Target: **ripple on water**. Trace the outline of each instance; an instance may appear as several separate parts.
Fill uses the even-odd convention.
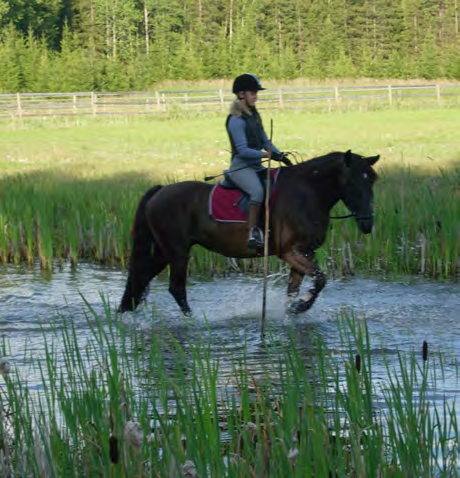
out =
[[[267,297],[267,325],[277,338],[271,345],[273,353],[288,342],[291,328],[294,332],[298,350],[305,355],[312,350],[311,335],[314,330],[318,330],[329,348],[340,347],[340,342],[336,328],[336,317],[343,310],[354,313],[358,317],[366,316],[371,341],[371,353],[377,362],[373,367],[375,376],[384,375],[382,353],[396,362],[398,352],[420,351],[424,340],[428,340],[430,351],[441,350],[455,358],[460,346],[460,330],[457,326],[460,303],[460,284],[402,280],[393,282],[352,278],[344,281],[330,280],[314,306],[308,313],[297,316],[286,315],[285,282],[269,282]],[[24,347],[32,345],[36,356],[44,351],[42,334],[64,327],[67,320],[72,322],[83,344],[90,334],[85,314],[86,309],[82,297],[98,313],[104,316],[104,301],[114,310],[123,292],[126,274],[118,270],[80,264],[75,270],[65,266],[51,276],[45,276],[36,271],[26,271],[14,267],[0,272],[0,333],[9,339],[13,354],[24,365]],[[214,357],[220,360],[220,372],[224,380],[232,373],[226,365],[228,355],[238,356],[245,348],[248,365],[258,372],[269,358],[259,332],[262,301],[262,280],[258,278],[228,278],[208,281],[191,281],[188,288],[189,301],[194,311],[191,329],[186,327],[175,303],[167,291],[167,284],[162,280],[153,280],[148,299],[138,312],[123,314],[124,322],[139,329],[161,333],[161,324],[166,324],[171,334],[183,342],[186,335],[212,333]],[[458,393],[456,379],[453,374],[444,391],[450,396]],[[40,387],[40,378],[28,376],[30,386]],[[446,374],[454,373],[447,364]],[[151,310],[156,311],[157,317],[152,319]],[[48,324],[48,319],[55,321],[53,327]]]

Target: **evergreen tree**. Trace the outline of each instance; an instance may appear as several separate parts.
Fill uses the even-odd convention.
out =
[[[14,92],[18,92],[22,90],[22,81],[20,67],[20,54],[24,48],[23,40],[21,36],[16,30],[12,24],[11,24],[3,30],[1,37],[0,50],[0,91],[4,93]]]
[[[77,35],[71,33],[67,26],[65,27],[63,33],[60,52],[54,55],[53,64],[53,74],[48,83],[54,91],[72,92],[77,91],[93,91],[95,84],[95,79],[90,60],[86,54],[85,49],[79,46],[79,40]]]
[[[50,79],[54,74],[50,60],[50,53],[44,39],[39,40],[34,36],[32,31],[30,30],[25,42],[21,57],[21,71],[24,91],[33,92],[41,92],[54,91]]]
[[[7,14],[9,10],[9,6],[6,0],[0,0],[0,28],[1,28],[6,24],[6,20]]]
[[[65,21],[66,1],[60,0],[8,0],[9,9],[4,16],[4,22],[12,23],[19,32],[25,37],[28,35],[29,30],[32,30],[37,37],[45,37],[51,49],[58,49]]]
[[[460,36],[458,0],[216,0],[212,2],[203,0],[0,0],[0,88],[4,91],[23,91],[152,88],[155,83],[170,78],[184,78],[189,79],[231,77],[246,71],[257,73],[265,79],[272,78],[360,76],[414,78],[459,77],[458,55]]]
[[[418,72],[417,76],[428,79],[432,79],[437,78],[441,76],[441,67],[439,59],[440,59],[438,51],[435,43],[432,34],[427,34],[423,43],[421,49],[418,65]]]

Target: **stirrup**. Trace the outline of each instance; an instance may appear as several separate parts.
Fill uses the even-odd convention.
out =
[[[262,230],[258,227],[252,227],[250,231],[250,234],[247,243],[248,248],[250,249],[254,249],[256,248],[264,245],[264,236]]]

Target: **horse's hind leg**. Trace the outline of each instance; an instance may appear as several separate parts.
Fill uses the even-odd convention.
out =
[[[170,262],[170,282],[169,291],[174,298],[184,314],[189,315],[191,314],[191,310],[188,304],[187,299],[186,287],[187,271],[189,256],[188,255],[181,255],[173,258]]]
[[[132,257],[130,262],[127,282],[124,294],[119,308],[120,312],[130,311],[135,310],[143,298],[148,285],[153,278],[166,268],[168,263],[168,259],[156,245],[153,254],[147,257]]]
[[[294,250],[292,250],[282,256],[282,258],[292,266],[292,268],[296,270],[298,275],[308,275],[313,278],[313,287],[308,290],[304,295],[289,306],[289,311],[295,313],[303,312],[309,309],[313,304],[326,283],[326,278],[324,273],[319,268],[313,253],[303,254]],[[300,281],[297,288],[297,293],[300,287]],[[293,274],[296,278],[296,274]]]

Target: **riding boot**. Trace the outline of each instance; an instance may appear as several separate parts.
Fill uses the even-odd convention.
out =
[[[257,223],[262,204],[257,202],[250,202],[248,206],[248,220],[249,236],[247,244],[248,249],[252,251],[256,250],[258,246],[263,246],[264,244],[263,232],[257,225]]]

